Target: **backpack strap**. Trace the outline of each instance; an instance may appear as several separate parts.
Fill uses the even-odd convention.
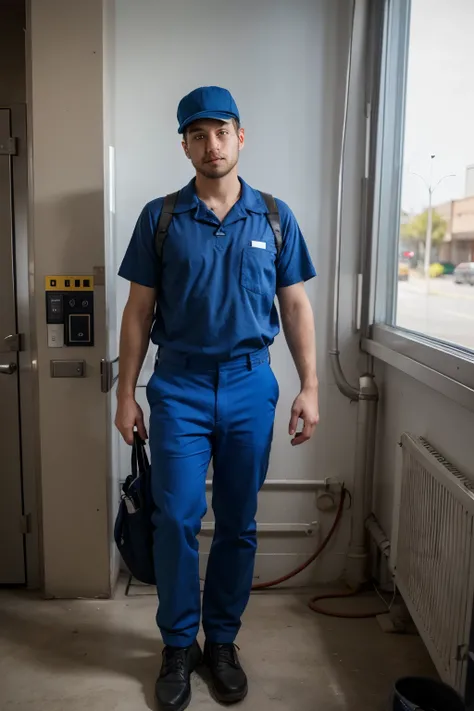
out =
[[[267,219],[274,235],[278,257],[281,251],[282,245],[282,240],[280,216],[277,204],[274,197],[270,194],[260,192],[261,196],[266,204],[267,210]]]
[[[161,263],[164,242],[166,238],[173,216],[174,211],[179,195],[179,191],[168,195],[164,199],[163,207],[162,208],[155,233],[155,247],[159,262]]]
[[[174,193],[169,194],[165,197],[155,233],[155,246],[157,255],[160,262],[162,258],[163,246],[172,220],[174,211],[179,195],[179,191]],[[274,235],[277,252],[278,257],[282,247],[282,240],[280,216],[277,204],[274,197],[270,194],[261,192],[261,195],[267,207],[267,219]]]

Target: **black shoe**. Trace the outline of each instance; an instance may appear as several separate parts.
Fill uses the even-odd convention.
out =
[[[194,642],[192,646],[185,648],[166,646],[163,651],[163,660],[160,674],[155,686],[155,695],[160,711],[184,711],[189,705],[191,697],[190,675],[202,661],[202,653],[198,643]]]
[[[248,688],[247,678],[240,664],[237,653],[236,648],[234,644],[214,644],[206,642],[204,650],[204,660],[211,672],[215,696],[219,702],[228,704],[238,702],[244,699],[247,694]]]

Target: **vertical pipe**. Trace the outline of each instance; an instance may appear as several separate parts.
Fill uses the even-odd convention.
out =
[[[358,405],[353,488],[352,503],[351,538],[346,560],[346,581],[352,588],[358,588],[366,579],[368,556],[368,550],[366,544],[364,513],[364,481],[366,454],[365,448],[366,444],[367,400],[359,400]]]
[[[340,279],[341,271],[342,225],[344,186],[344,173],[351,74],[355,24],[356,0],[353,0],[350,37],[349,42],[345,88],[345,95],[338,182],[333,291],[333,318],[329,354],[336,383],[341,393],[350,399],[358,402],[358,408],[354,470],[351,542],[346,562],[346,577],[348,584],[358,588],[367,578],[368,547],[365,523],[371,509],[372,494],[376,418],[378,394],[373,373],[361,375],[357,388],[351,385],[345,377],[340,360],[339,333]],[[367,289],[369,282],[367,270],[370,265],[370,242],[368,238],[365,247],[365,282],[362,289]],[[364,199],[364,208],[368,212],[368,201]],[[367,293],[365,294],[366,309],[368,305]],[[365,221],[366,228],[370,225],[370,221]],[[367,321],[367,316],[364,317],[363,326]],[[369,166],[369,159],[366,155],[366,162]]]
[[[358,390],[350,384],[344,375],[340,361],[339,338],[340,277],[341,267],[342,232],[342,220],[344,177],[345,153],[346,148],[349,96],[352,61],[353,41],[355,22],[356,0],[353,0],[346,75],[345,86],[344,107],[338,177],[337,211],[336,218],[335,253],[333,283],[333,316],[330,342],[331,346],[329,352],[332,368],[336,383],[342,394],[354,401],[358,400]]]
[[[364,500],[364,523],[373,510],[374,486],[374,478],[376,447],[377,414],[378,408],[378,389],[375,381],[375,377],[371,372],[361,377],[361,388],[364,394],[370,398],[367,402],[368,406],[367,428],[366,435],[366,451],[365,472],[364,485],[365,489]]]
[[[346,565],[346,580],[351,587],[357,588],[367,580],[368,547],[367,542],[366,521],[371,511],[373,483],[373,474],[378,392],[373,374],[365,374],[360,377],[359,384],[359,395],[356,440],[356,447],[353,490],[352,523],[352,535]]]

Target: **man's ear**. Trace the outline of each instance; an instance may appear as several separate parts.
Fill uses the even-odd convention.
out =
[[[241,128],[240,127],[238,134],[239,147],[239,151],[243,149],[245,144],[245,129]]]
[[[185,140],[182,141],[182,146],[184,151],[187,158],[190,159],[190,155],[189,153],[187,144]]]

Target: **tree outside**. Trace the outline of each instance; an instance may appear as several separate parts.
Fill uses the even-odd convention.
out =
[[[426,241],[426,237],[428,222],[428,212],[426,209],[424,212],[414,216],[409,220],[402,223],[400,227],[400,237],[402,242],[415,253],[416,260],[419,261],[424,253],[424,246]],[[434,251],[437,255],[438,248],[443,241],[447,231],[447,222],[434,208],[432,211],[432,258]]]

